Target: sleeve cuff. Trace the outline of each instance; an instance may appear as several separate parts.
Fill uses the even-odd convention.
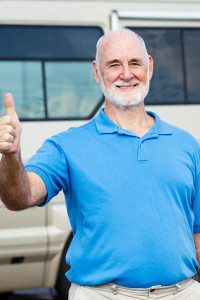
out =
[[[198,226],[194,226],[193,231],[193,233],[200,233],[200,225]]]
[[[53,196],[53,191],[51,183],[48,176],[47,175],[43,170],[35,166],[32,166],[30,165],[25,167],[25,172],[32,172],[38,175],[43,181],[46,187],[47,192],[47,196],[46,200],[41,204],[37,206],[42,207],[45,205],[52,199],[54,195]]]

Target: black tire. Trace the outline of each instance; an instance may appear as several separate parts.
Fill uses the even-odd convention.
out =
[[[11,292],[6,292],[4,293],[0,293],[0,299],[4,300],[8,300],[12,298],[10,297],[14,294]]]
[[[70,266],[66,263],[65,259],[66,253],[69,247],[73,237],[73,236],[72,232],[69,237],[63,250],[62,257],[60,262],[60,266],[58,272],[57,280],[55,288],[57,292],[59,300],[68,300],[68,292],[71,285],[70,281],[67,279],[65,275],[66,271],[70,269]]]

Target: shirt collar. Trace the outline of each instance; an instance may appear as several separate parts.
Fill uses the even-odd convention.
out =
[[[119,128],[119,126],[110,119],[105,113],[103,108],[102,108],[99,113],[99,114],[95,119],[96,126],[99,134],[110,133],[118,132]]]
[[[147,114],[151,116],[155,119],[155,122],[152,128],[156,129],[155,130],[158,134],[159,135],[170,135],[172,134],[172,130],[171,125],[167,123],[161,119],[160,118],[156,113],[150,111],[146,111]]]
[[[103,108],[102,108],[99,113],[99,114],[95,119],[95,121],[98,133],[100,134],[119,133],[124,132],[128,132],[128,131],[123,129],[120,127],[109,118],[105,113]],[[167,135],[172,134],[171,126],[165,122],[161,120],[157,114],[153,112],[147,111],[147,115],[148,114],[155,118],[155,123],[152,128],[151,130],[152,130],[158,135]]]

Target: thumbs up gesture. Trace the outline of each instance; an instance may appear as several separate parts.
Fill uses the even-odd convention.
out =
[[[20,152],[20,146],[21,126],[15,109],[13,97],[11,94],[6,94],[4,100],[4,102],[6,110],[6,115],[1,117],[0,118],[0,153],[7,155],[15,154]]]

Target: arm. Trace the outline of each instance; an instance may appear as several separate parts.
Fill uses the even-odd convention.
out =
[[[199,264],[200,266],[200,233],[196,233],[195,235],[194,233],[194,240],[196,251],[196,256]],[[198,275],[200,279],[200,270],[199,268]]]
[[[11,210],[21,210],[33,206],[41,204],[45,200],[47,193],[46,188],[41,178],[37,174],[29,172],[29,173],[24,172],[24,167],[21,161],[20,154],[15,156],[10,156],[2,155],[2,159],[0,163],[0,172],[2,175],[0,178],[0,193],[1,199],[4,203],[7,208]]]
[[[0,151],[2,154],[2,158],[0,164],[0,196],[6,207],[12,210],[19,210],[42,203],[45,199],[47,194],[46,188],[41,178],[37,175],[33,173],[28,173],[24,172],[24,167],[21,160],[20,151],[20,144],[21,128],[19,120],[14,107],[14,103],[11,95],[7,94],[5,98],[6,116],[0,117]]]

